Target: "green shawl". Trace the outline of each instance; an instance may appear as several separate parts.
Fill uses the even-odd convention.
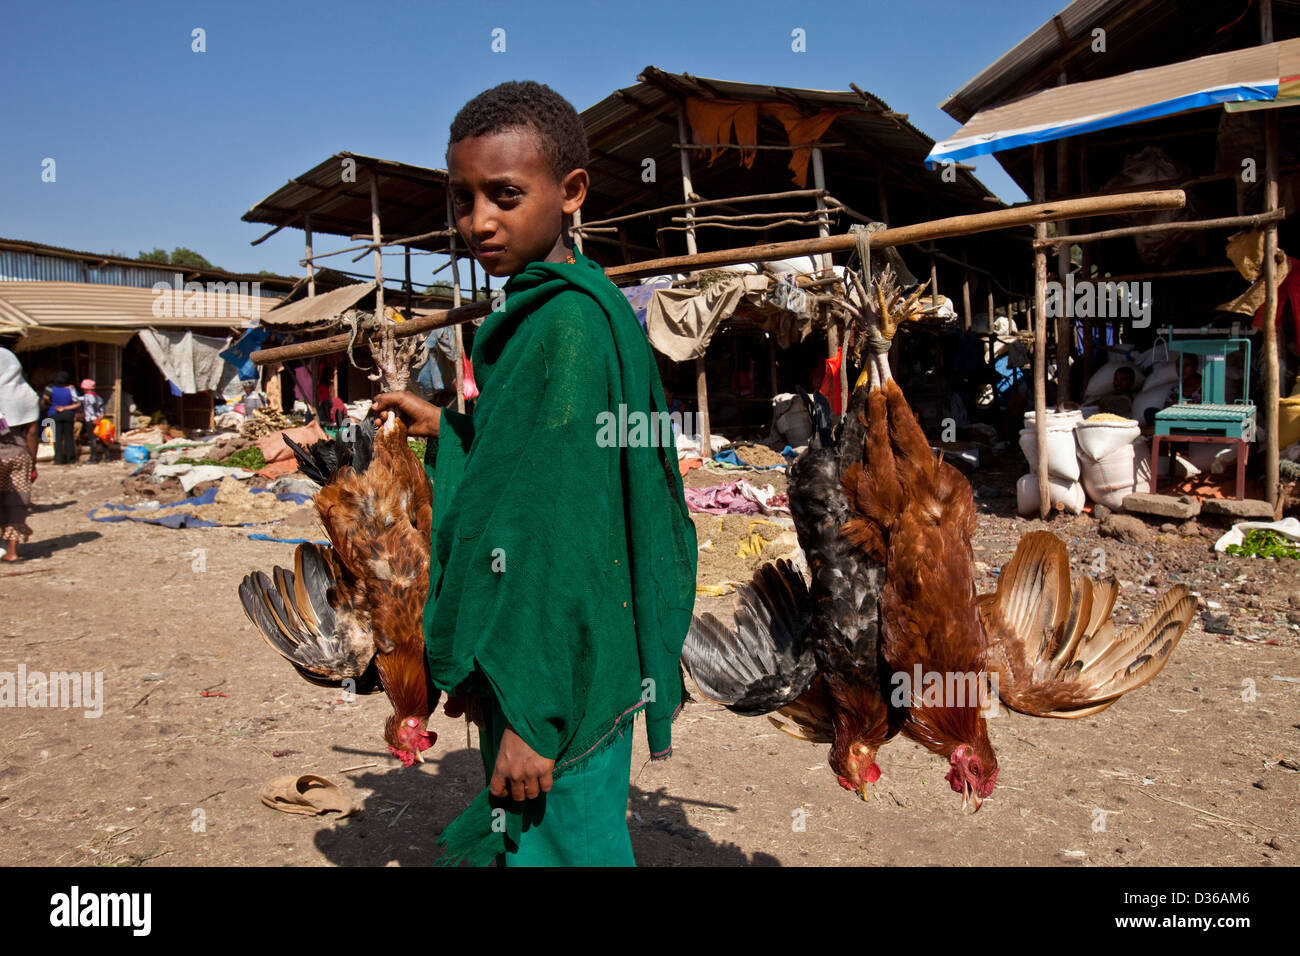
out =
[[[430,677],[440,690],[490,689],[517,734],[561,774],[611,741],[620,727],[644,709],[651,756],[660,760],[671,753],[671,723],[684,698],[679,661],[694,602],[697,552],[694,528],[686,508],[671,430],[667,425],[666,402],[651,348],[626,299],[595,263],[576,252],[574,264],[534,262],[506,283],[504,308],[489,315],[476,334],[472,358],[480,394],[472,417],[444,409],[434,469],[433,546],[424,622]],[[519,829],[518,805],[488,797],[486,789],[441,836],[447,851],[439,862],[488,862]],[[492,826],[496,806],[506,810],[506,832]],[[622,441],[621,422],[633,425]]]

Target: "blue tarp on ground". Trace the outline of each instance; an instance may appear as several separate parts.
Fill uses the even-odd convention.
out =
[[[113,504],[108,504],[87,512],[91,520],[112,522],[131,520],[155,524],[174,529],[180,528],[219,527],[218,523],[206,520],[177,509],[199,507],[213,504],[218,488],[214,486],[194,497],[156,507],[147,507]],[[287,492],[276,495],[277,500],[302,504],[312,500],[312,496]],[[252,493],[273,494],[265,489],[251,488]],[[96,512],[107,509],[118,513],[96,516]]]

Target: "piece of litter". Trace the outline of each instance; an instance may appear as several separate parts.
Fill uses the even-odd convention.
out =
[[[1300,678],[1274,675],[1269,679],[1277,681],[1300,684]]]

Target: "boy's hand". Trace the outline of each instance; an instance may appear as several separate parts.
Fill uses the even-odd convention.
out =
[[[384,392],[376,397],[371,408],[371,414],[376,415],[381,424],[385,419],[387,414],[397,413],[407,425],[407,434],[412,437],[437,437],[441,418],[441,410],[410,392]]]
[[[552,772],[554,761],[541,756],[531,749],[512,728],[507,727],[503,734],[489,788],[491,794],[498,797],[510,796],[515,800],[533,799],[553,788]]]

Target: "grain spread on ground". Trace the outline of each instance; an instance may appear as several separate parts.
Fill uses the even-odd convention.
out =
[[[742,444],[733,446],[738,457],[747,464],[760,468],[770,466],[787,464],[786,459],[778,452],[764,445],[752,444]]]

